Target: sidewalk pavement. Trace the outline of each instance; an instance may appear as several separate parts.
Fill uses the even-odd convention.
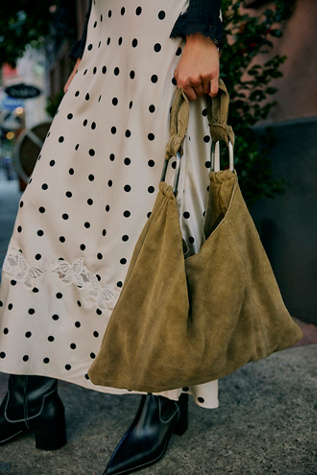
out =
[[[265,475],[273,474],[288,475],[317,475],[317,327],[299,321],[305,337],[294,347],[277,353],[261,361],[249,364],[219,381],[220,391],[220,407],[214,411],[200,408],[190,401],[189,419],[189,430],[181,437],[173,436],[165,456],[160,462],[140,472],[145,475]],[[138,405],[139,395],[116,396],[102,394],[60,381],[59,391],[66,408],[68,443],[65,447],[55,452],[44,452],[35,448],[33,435],[24,436],[0,448],[0,475],[101,475],[113,450],[133,418]],[[20,194],[14,182],[4,183],[0,178],[0,264],[3,259],[12,228]],[[8,376],[0,373],[0,399],[5,395]]]

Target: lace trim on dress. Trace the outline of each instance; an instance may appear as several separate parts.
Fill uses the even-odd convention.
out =
[[[84,265],[84,258],[78,258],[72,265],[65,260],[61,260],[44,270],[39,267],[33,267],[28,264],[21,251],[14,249],[9,251],[3,265],[3,270],[17,281],[22,283],[30,290],[34,289],[42,279],[47,272],[53,272],[60,280],[65,285],[76,285],[81,291],[86,299],[92,299],[100,309],[105,309],[108,303],[118,295],[118,291],[114,289],[110,289],[105,287],[101,287],[97,276],[86,267]]]
[[[27,262],[23,256],[22,253],[17,250],[13,250],[8,253],[3,265],[3,270],[13,277],[16,281],[21,282],[29,289],[33,289],[43,277],[44,271],[38,267],[31,267]]]
[[[117,291],[100,286],[97,276],[84,266],[84,258],[79,258],[72,264],[71,264],[64,260],[57,262],[59,263],[50,270],[56,273],[63,283],[67,285],[74,284],[84,292],[88,296],[92,298],[96,301],[98,308],[105,309],[106,307],[106,303],[113,299],[118,293]]]

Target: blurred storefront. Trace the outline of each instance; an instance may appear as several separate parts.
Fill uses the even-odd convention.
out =
[[[17,173],[20,179],[20,190],[24,189],[49,125],[63,95],[63,87],[73,67],[73,63],[68,56],[72,46],[82,31],[88,2],[72,0],[59,6],[55,5],[48,7],[53,20],[50,29],[50,33],[42,47],[38,49],[27,46],[23,57],[18,60],[15,69],[6,64],[1,67],[1,85],[0,89],[1,115],[0,168],[3,177],[14,179]],[[9,86],[18,87],[16,85],[36,88],[39,92],[36,98],[11,97],[7,92]]]
[[[8,65],[3,65],[2,70],[1,101],[1,138],[0,163],[3,174],[8,180],[15,179],[18,170],[14,163],[15,159],[15,150],[20,137],[26,130],[30,130],[38,124],[49,120],[46,110],[47,97],[46,84],[46,71],[45,67],[46,59],[44,51],[28,47],[22,58],[18,60],[17,67],[13,69]],[[25,189],[25,183],[20,179],[20,189]],[[30,91],[33,92],[34,97],[31,97]]]

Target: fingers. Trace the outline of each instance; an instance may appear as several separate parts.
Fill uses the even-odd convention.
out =
[[[65,94],[68,90],[69,85],[70,85],[71,80],[69,77],[67,81],[65,84],[63,90]]]
[[[198,77],[194,78],[190,76],[182,76],[176,68],[175,76],[177,87],[183,89],[189,100],[193,101],[197,99],[197,97],[201,97],[206,94],[214,94],[210,97],[214,97],[217,93],[218,89],[218,73],[211,80],[211,75],[207,74],[203,77]]]
[[[183,80],[180,78],[175,77],[176,79],[177,87],[183,89],[189,100],[193,101],[197,99],[197,97],[201,97],[207,93],[210,97],[214,97],[217,95],[219,87],[219,80],[218,76],[211,79],[207,78],[205,79],[193,80],[191,79]]]
[[[185,90],[184,91],[189,100],[192,101],[196,100],[197,96],[197,95],[194,88],[192,87],[186,87],[181,89]]]
[[[175,71],[175,76],[177,87],[183,89],[189,100],[193,101],[197,99],[197,97],[201,97],[206,94],[210,95],[211,97],[215,97],[217,95],[219,86],[219,69],[211,70],[207,72],[201,73],[200,75],[194,76],[192,72],[188,69],[183,71],[179,64]]]
[[[217,95],[219,88],[219,82],[218,77],[210,80],[209,85],[209,89],[210,87],[208,94],[212,97],[218,96]]]
[[[210,90],[210,80],[209,78],[205,78],[203,81],[203,90],[204,94],[209,94]]]
[[[203,84],[199,81],[195,80],[197,81],[191,81],[181,82],[181,86],[178,83],[178,87],[181,87],[184,91],[187,96],[189,100],[196,100],[197,97],[200,97],[204,95],[204,88]]]
[[[67,92],[70,85],[72,81],[75,74],[75,71],[73,70],[66,83],[64,86],[64,93],[66,93]]]
[[[65,84],[63,90],[65,94],[67,92],[70,85],[74,77],[78,70],[79,66],[81,62],[81,58],[78,58],[72,72],[71,73],[66,83]]]

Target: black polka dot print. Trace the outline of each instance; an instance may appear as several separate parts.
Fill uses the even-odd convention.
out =
[[[184,0],[152,2],[141,0],[134,2],[111,0],[105,2],[93,0],[83,60],[60,105],[39,155],[33,175],[21,200],[10,246],[12,272],[3,272],[4,285],[0,290],[0,370],[13,369],[17,373],[44,374],[100,391],[108,392],[107,388],[94,387],[88,378],[88,369],[96,357],[113,308],[123,287],[135,244],[152,211],[158,192],[168,133],[170,109],[176,88],[174,73],[185,44],[182,38],[169,38],[179,13],[185,11],[188,2]],[[191,256],[202,243],[203,215],[206,205],[211,142],[206,116],[206,103],[200,98],[191,104],[191,120],[185,140],[178,198],[180,226]],[[182,391],[190,393],[198,405],[205,407],[217,407],[217,388],[215,383],[181,389],[164,394],[176,398]],[[167,177],[169,185],[173,182],[176,160],[171,160]]]

